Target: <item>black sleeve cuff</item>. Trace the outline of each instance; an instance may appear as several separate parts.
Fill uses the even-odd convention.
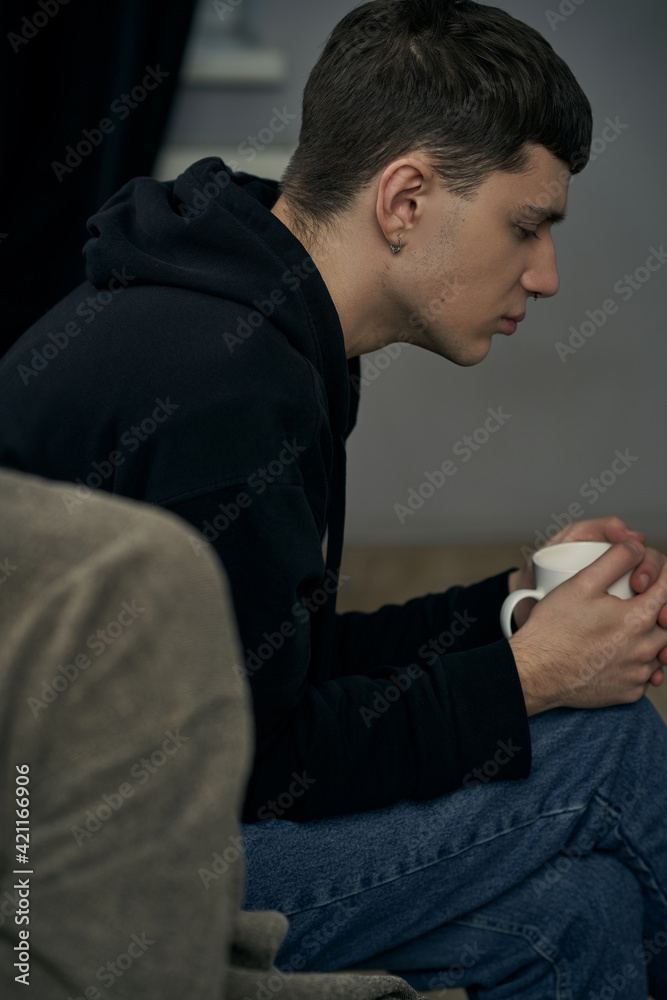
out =
[[[493,781],[522,779],[528,777],[531,767],[531,739],[523,693],[513,654],[508,641],[504,638],[485,647],[442,658],[441,669],[448,672],[452,686],[459,689],[461,696],[455,706],[456,729],[460,750],[459,760],[461,770],[456,787],[487,783]],[[432,765],[418,769],[422,779],[417,794],[417,798],[428,798],[442,793],[441,779]],[[451,761],[442,759],[441,770],[451,767]]]
[[[453,653],[488,645],[504,638],[500,625],[500,609],[509,592],[508,576],[515,570],[512,568],[485,580],[461,589],[456,599],[456,610],[470,622],[470,626],[452,648]]]

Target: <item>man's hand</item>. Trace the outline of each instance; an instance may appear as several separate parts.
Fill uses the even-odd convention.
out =
[[[604,518],[595,519],[573,523],[562,530],[546,544],[551,545],[574,541],[605,541],[615,544],[627,541],[645,543],[645,535],[632,530],[618,517],[612,516]],[[667,561],[667,557],[653,548],[645,548],[643,557],[635,568],[630,580],[631,587],[638,594],[643,594],[657,581]],[[534,582],[532,562],[527,562],[523,568],[512,573],[509,578],[509,593],[522,589],[534,589]],[[526,599],[517,606],[514,612],[514,619],[518,628],[525,624],[535,603],[532,599]],[[660,686],[664,681],[664,672],[659,666],[649,680],[653,686]],[[658,624],[667,629],[667,596],[658,618]],[[660,662],[667,665],[667,646],[660,657]]]
[[[556,588],[534,607],[526,623],[509,640],[516,661],[529,716],[554,707],[591,708],[635,702],[644,694],[656,672],[662,674],[662,665],[667,663],[667,637],[665,605],[667,601],[667,559],[657,578],[642,594],[628,600],[617,598],[605,592],[613,582],[632,569],[634,578],[646,561],[645,548],[638,542],[624,542],[613,547],[592,564]]]

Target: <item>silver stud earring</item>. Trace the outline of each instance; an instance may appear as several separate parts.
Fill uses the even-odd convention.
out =
[[[395,254],[401,251],[402,247],[402,242],[400,234],[399,237],[399,242],[398,246],[396,246],[390,241],[389,240],[389,244],[393,254],[394,253]]]

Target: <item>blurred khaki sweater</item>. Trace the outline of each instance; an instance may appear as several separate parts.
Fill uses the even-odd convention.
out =
[[[216,556],[191,544],[192,529],[177,518],[153,507],[98,493],[82,499],[74,487],[0,469],[0,745],[3,779],[0,849],[0,996],[57,1000],[135,998],[146,1000],[264,1000],[414,998],[418,995],[398,978],[381,976],[281,974],[272,965],[289,924],[279,913],[240,913],[245,865],[238,821],[250,764],[253,733],[249,690],[233,667],[242,657],[224,570]]]

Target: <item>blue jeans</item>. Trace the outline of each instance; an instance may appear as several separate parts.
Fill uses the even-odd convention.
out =
[[[484,776],[500,765],[490,760],[479,773],[480,782],[431,801],[406,801],[384,809],[299,824],[278,818],[244,826],[248,867],[245,909],[278,909],[290,918],[290,930],[276,962],[283,971],[374,968],[396,972],[421,991],[463,986],[473,1000],[646,1000],[649,990],[655,1000],[667,1000],[667,727],[646,697],[635,704],[595,710],[556,709],[529,719],[534,757],[531,775],[524,781],[484,783]]]

